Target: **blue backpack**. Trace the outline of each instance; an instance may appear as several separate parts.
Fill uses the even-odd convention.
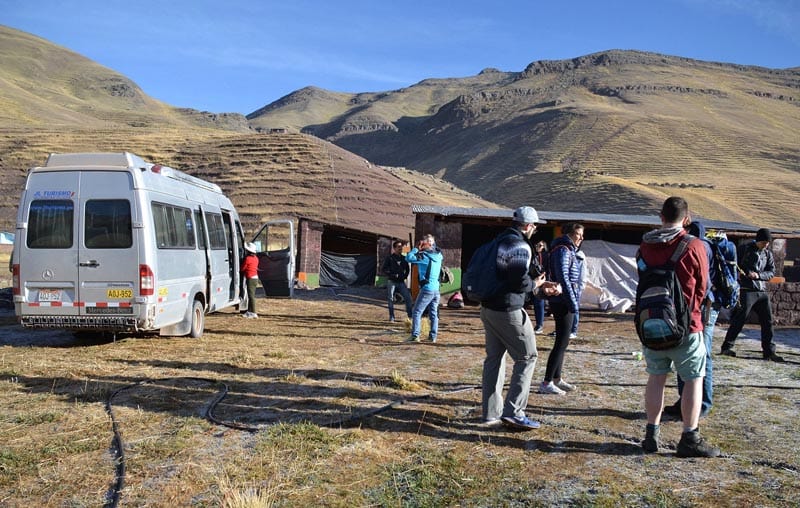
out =
[[[497,276],[497,257],[499,241],[495,239],[481,246],[474,252],[467,268],[462,275],[461,290],[463,297],[474,302],[480,302],[488,300],[500,294],[503,290],[504,284]]]
[[[740,286],[738,281],[738,277],[736,255],[736,249],[733,243],[725,237],[715,237],[707,240],[711,246],[713,255],[712,264],[712,280],[710,281],[715,302],[719,303],[724,308],[731,308],[737,305],[739,298]]]

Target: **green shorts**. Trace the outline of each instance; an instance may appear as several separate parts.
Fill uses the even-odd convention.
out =
[[[666,350],[653,350],[646,347],[643,348],[647,373],[654,375],[662,375],[667,374],[675,370],[683,380],[691,380],[705,375],[706,350],[702,331],[690,334],[685,344],[675,348]]]

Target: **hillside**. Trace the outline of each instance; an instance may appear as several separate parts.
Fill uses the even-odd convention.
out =
[[[495,206],[432,176],[395,168],[377,166],[330,143],[309,135],[296,133],[263,134],[252,131],[243,115],[211,113],[175,108],[150,98],[132,81],[81,56],[23,32],[0,26],[0,181],[5,192],[0,197],[0,231],[13,231],[19,196],[28,167],[43,164],[50,152],[109,151],[130,151],[150,161],[171,166],[216,182],[230,195],[242,217],[247,232],[253,233],[264,221],[275,218],[301,216],[351,228],[406,238],[414,223],[411,204],[435,204],[465,206]]]
[[[651,214],[666,196],[678,193],[686,197],[697,212],[710,218],[737,221],[795,230],[800,213],[800,68],[780,70],[701,61],[642,52],[613,50],[570,60],[533,62],[522,72],[502,72],[490,68],[473,77],[454,79],[429,79],[403,89],[380,93],[340,94],[312,88],[300,90],[247,116],[255,128],[289,127],[312,133],[380,164],[403,166],[434,174],[483,197],[511,207],[528,201],[545,210]]]

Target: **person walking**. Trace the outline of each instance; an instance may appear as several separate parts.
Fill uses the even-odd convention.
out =
[[[775,266],[772,251],[768,248],[772,240],[770,229],[762,228],[757,231],[756,239],[739,247],[738,256],[740,272],[740,304],[735,309],[731,317],[730,326],[727,331],[720,354],[733,357],[737,356],[733,347],[751,311],[755,312],[758,317],[761,329],[761,343],[763,359],[768,361],[783,362],[784,358],[776,354],[776,347],[773,341],[773,317],[770,299],[765,283],[774,276]]]
[[[403,299],[406,309],[407,317],[410,319],[412,315],[412,298],[409,290],[406,284],[406,280],[410,272],[410,265],[402,254],[403,242],[396,240],[392,243],[392,252],[384,261],[382,268],[382,273],[387,276],[387,292],[389,319],[390,322],[395,322],[394,303],[395,292],[399,292]]]
[[[421,320],[423,314],[427,309],[430,321],[430,328],[428,340],[433,343],[437,342],[438,328],[438,309],[440,301],[440,292],[439,275],[442,267],[443,255],[436,245],[433,235],[427,234],[420,241],[417,247],[413,248],[406,256],[406,261],[418,266],[418,277],[420,288],[412,310],[411,334],[406,342],[420,342]]]
[[[564,356],[569,343],[575,316],[578,312],[579,306],[579,295],[581,279],[576,253],[583,240],[584,226],[578,223],[571,223],[565,229],[566,233],[554,241],[551,247],[549,272],[551,280],[561,285],[562,291],[559,295],[549,298],[550,309],[554,317],[556,334],[553,346],[548,359],[544,379],[537,391],[542,394],[553,394],[562,395],[569,391],[573,391],[577,388],[562,378],[562,369]]]
[[[482,411],[485,424],[492,425],[498,421],[510,428],[520,430],[531,430],[539,427],[540,423],[528,418],[525,413],[529,397],[531,380],[538,356],[534,330],[529,317],[524,307],[526,294],[536,289],[539,297],[556,294],[557,288],[554,282],[546,282],[544,273],[534,280],[530,278],[529,270],[532,254],[528,241],[536,230],[536,223],[540,222],[536,210],[528,205],[514,209],[512,226],[498,236],[495,270],[482,276],[498,278],[503,289],[497,294],[488,297],[481,301],[480,317],[484,328],[486,356],[483,364],[482,381]],[[514,362],[508,391],[504,400],[502,394],[505,376],[505,356],[507,352]]]
[[[647,425],[642,447],[646,453],[658,452],[660,423],[664,402],[664,393],[667,375],[675,368],[685,383],[681,399],[683,431],[675,453],[679,457],[717,457],[721,451],[706,442],[699,432],[698,428],[701,406],[702,386],[706,356],[701,309],[708,282],[708,263],[705,248],[698,238],[690,238],[688,242],[684,242],[684,236],[688,234],[684,228],[691,222],[688,204],[682,197],[669,197],[663,204],[660,214],[662,226],[645,234],[639,249],[639,262],[644,268],[665,266],[678,248],[685,246],[685,250],[674,263],[674,270],[687,306],[688,318],[688,334],[680,345],[669,349],[657,350],[642,346],[649,376],[645,390],[645,405],[647,417]]]
[[[247,298],[248,296],[247,311],[242,316],[246,318],[255,319],[259,318],[256,312],[256,292],[259,280],[257,271],[258,265],[257,248],[255,244],[251,242],[244,243],[245,256],[240,269],[246,284]]]

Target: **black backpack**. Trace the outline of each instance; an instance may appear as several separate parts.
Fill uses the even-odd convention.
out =
[[[654,350],[664,350],[674,348],[682,344],[689,335],[689,308],[674,269],[675,265],[685,252],[689,244],[695,237],[687,234],[680,240],[668,262],[661,266],[647,266],[638,251],[636,255],[639,279],[637,287],[634,319],[637,335],[644,346]]]
[[[461,285],[461,291],[463,297],[474,302],[480,302],[488,300],[503,292],[504,284],[497,276],[497,257],[499,241],[496,237],[494,240],[482,245],[474,252],[467,268],[462,274]]]

